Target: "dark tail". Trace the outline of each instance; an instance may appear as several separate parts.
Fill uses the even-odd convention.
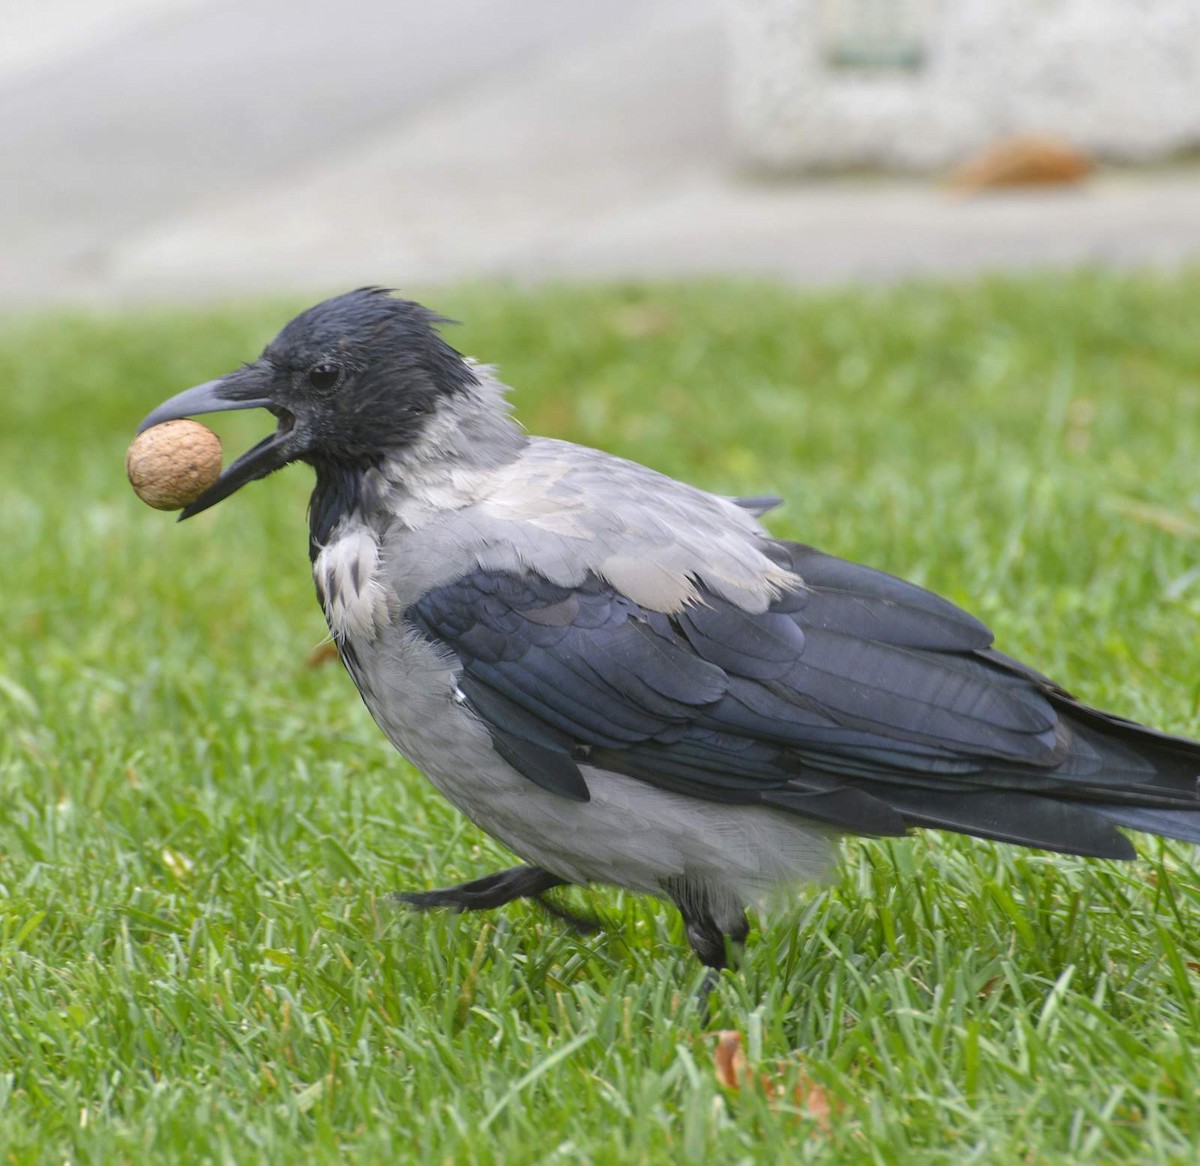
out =
[[[900,814],[906,826],[937,829],[1046,850],[1095,857],[1133,859],[1137,851],[1118,827],[1200,844],[1200,742],[1173,736],[1082,704],[1040,674],[987,648],[979,653],[993,664],[1031,680],[1054,709],[1058,723],[1058,759],[1047,766],[998,764],[969,774],[862,773],[849,778],[853,785]]]
[[[1029,771],[991,774],[989,793],[936,794],[915,798],[907,817],[913,825],[928,825],[1058,852],[1124,859],[1137,857],[1132,845],[1116,826],[1200,845],[1200,742],[1173,736],[1081,704],[1060,689],[1042,681],[1043,691],[1059,715],[1066,750],[1062,762],[1049,772]]]
[[[1173,810],[1128,808],[1094,803],[1090,808],[1117,825],[1166,838],[1200,844],[1200,810]]]
[[[1092,735],[1092,740],[1105,743],[1111,751],[1119,747],[1121,757],[1133,754],[1152,775],[1147,786],[1145,776],[1130,794],[1138,804],[1105,800],[1091,803],[1090,808],[1118,826],[1177,840],[1200,844],[1200,742],[1169,735],[1128,720],[1081,705],[1069,698],[1059,698],[1065,718]]]

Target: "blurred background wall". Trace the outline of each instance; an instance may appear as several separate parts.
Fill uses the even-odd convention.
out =
[[[1173,263],[1200,252],[1200,173],[1194,164],[1112,172],[1092,166],[1112,155],[1142,159],[1199,140],[1196,0],[584,0],[346,0],[335,6],[276,0],[0,0],[0,302],[127,301],[224,296],[282,289],[300,293],[369,282],[404,285],[477,278],[541,279],[739,274],[820,283],[1077,263]],[[1083,161],[1055,183],[964,198],[930,178],[831,176],[765,181],[759,172],[867,165],[941,167],[1015,129],[1056,130]]]
[[[1057,134],[1097,158],[1144,162],[1200,145],[1200,5],[1194,0],[740,0],[729,9],[734,40],[733,103],[738,146],[746,160],[773,170],[874,166],[927,169],[950,165],[1006,134],[1037,132]]]

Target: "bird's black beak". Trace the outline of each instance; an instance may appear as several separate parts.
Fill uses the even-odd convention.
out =
[[[226,498],[248,482],[264,477],[293,460],[292,438],[295,422],[294,415],[276,405],[270,397],[262,395],[266,379],[254,364],[221,378],[195,386],[172,397],[153,410],[139,425],[138,434],[163,422],[207,413],[262,408],[270,411],[280,420],[276,430],[226,467],[214,484],[180,512],[179,521],[196,515]]]

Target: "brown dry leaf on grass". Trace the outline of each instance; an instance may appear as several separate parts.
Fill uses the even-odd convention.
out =
[[[814,1081],[804,1069],[800,1069],[798,1080],[789,1088],[784,1079],[790,1067],[789,1062],[778,1062],[775,1067],[776,1075],[763,1071],[756,1074],[749,1068],[744,1052],[741,1032],[734,1030],[723,1030],[717,1033],[717,1042],[714,1052],[714,1068],[718,1083],[725,1089],[738,1094],[743,1090],[759,1089],[773,1108],[789,1101],[824,1133],[830,1132],[833,1106],[824,1087]]]
[[[799,1082],[793,1087],[793,1099],[798,1108],[805,1112],[812,1118],[823,1133],[829,1133],[831,1129],[832,1106],[826,1091],[822,1086],[815,1082],[802,1069]]]
[[[735,1030],[723,1030],[717,1033],[717,1043],[714,1054],[714,1065],[718,1082],[724,1088],[738,1092],[746,1079],[747,1066],[742,1044],[741,1033]]]

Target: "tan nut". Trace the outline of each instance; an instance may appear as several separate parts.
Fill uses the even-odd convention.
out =
[[[186,419],[166,421],[141,433],[130,446],[126,458],[127,475],[135,492],[149,506],[162,510],[179,510],[196,499],[215,482],[221,472],[222,450],[218,436],[200,423]]]

